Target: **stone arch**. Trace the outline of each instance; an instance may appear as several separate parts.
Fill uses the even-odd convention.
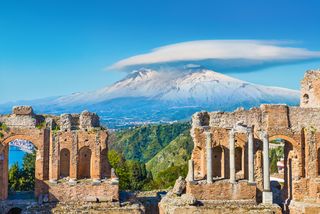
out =
[[[289,137],[285,135],[276,135],[269,137],[269,141],[280,139],[284,140],[284,158],[283,162],[284,168],[284,176],[283,174],[284,184],[282,190],[282,200],[284,201],[288,201],[292,200],[293,184],[293,172],[298,172],[302,171],[297,169],[297,168],[299,164],[298,161],[293,161],[293,157],[297,156],[297,150],[298,149],[296,141],[290,137]],[[294,162],[297,165],[293,165]]]
[[[40,148],[39,141],[34,138],[34,136],[30,135],[23,135],[19,134],[17,135],[11,135],[4,139],[1,144],[5,147],[11,142],[17,139],[26,140],[32,142],[36,148]]]
[[[221,146],[216,146],[212,148],[212,173],[213,177],[222,177],[223,161],[223,150]]]
[[[65,148],[60,151],[60,178],[69,177],[70,175],[70,151],[67,149]]]
[[[88,146],[84,146],[79,150],[78,157],[78,179],[91,178],[91,158],[92,154],[91,150]]]
[[[22,213],[22,209],[18,207],[14,207],[10,209],[7,214],[18,214]]]
[[[11,134],[0,143],[2,146],[2,151],[0,151],[0,184],[1,188],[0,193],[0,200],[4,200],[7,199],[8,195],[8,183],[9,161],[9,143],[15,140],[25,140],[32,143],[34,146],[35,152],[36,152],[35,171],[34,195],[38,197],[40,189],[41,184],[41,180],[43,180],[44,173],[43,168],[44,163],[40,160],[44,157],[40,149],[41,147],[40,143],[43,142],[39,139],[37,139],[37,136],[28,135],[16,134]],[[29,132],[32,133],[32,131]]]
[[[273,135],[269,137],[269,141],[275,140],[277,139],[281,139],[285,140],[285,141],[290,143],[294,148],[298,148],[298,145],[296,141],[292,138],[282,134],[275,134],[277,135]]]

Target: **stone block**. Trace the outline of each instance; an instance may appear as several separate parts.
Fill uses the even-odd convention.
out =
[[[33,115],[33,110],[31,106],[14,106],[12,109],[12,113],[16,115]]]
[[[263,191],[262,196],[263,201],[261,202],[264,204],[272,204],[273,202],[273,195],[271,191]]]

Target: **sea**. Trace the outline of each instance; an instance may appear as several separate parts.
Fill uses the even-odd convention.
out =
[[[9,146],[9,168],[15,163],[17,162],[20,168],[21,166],[22,168],[23,158],[26,153],[26,152],[22,150],[18,147],[14,146]]]

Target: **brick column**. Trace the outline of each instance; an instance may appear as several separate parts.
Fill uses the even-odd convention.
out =
[[[0,200],[6,200],[8,195],[8,150],[8,146],[2,149],[4,150],[1,152],[0,153]]]
[[[76,131],[72,131],[72,146],[70,154],[70,178],[69,182],[74,183],[72,182],[76,182],[78,173],[77,169],[78,167],[78,138],[77,133]]]
[[[101,133],[97,132],[95,142],[92,158],[91,162],[92,161],[91,165],[92,167],[92,171],[91,175],[93,182],[98,182],[101,178],[101,153],[100,138],[100,134]]]
[[[229,133],[229,152],[230,152],[229,156],[230,166],[230,183],[234,183],[236,182],[235,165],[235,134],[233,128]]]
[[[51,131],[50,142],[50,150],[49,175],[49,181],[53,183],[56,183],[59,178],[59,148],[60,150],[59,141],[59,135],[57,134],[53,134]],[[39,152],[38,150],[37,153]],[[38,157],[38,154],[37,155]]]

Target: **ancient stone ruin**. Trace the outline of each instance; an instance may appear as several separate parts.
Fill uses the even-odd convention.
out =
[[[282,213],[274,204],[277,203],[275,192],[270,184],[269,157],[269,142],[280,138],[284,144],[284,180],[279,203],[282,207],[282,212],[298,213],[320,213],[320,71],[307,71],[301,83],[301,101],[300,106],[290,107],[286,105],[262,105],[258,108],[247,110],[240,108],[233,112],[199,112],[193,115],[191,133],[194,143],[194,147],[189,165],[189,170],[186,187],[186,194],[194,197],[204,206],[177,206],[172,203],[173,199],[169,200],[164,199],[160,204],[161,213],[191,213],[197,211],[201,213],[214,213],[227,212],[234,213],[234,209],[244,212],[254,211],[264,213]]]
[[[0,140],[0,213],[6,213],[13,205],[7,200],[8,196],[8,155],[9,143],[17,139],[30,141],[35,147],[36,152],[35,175],[35,188],[34,192],[39,204],[54,202],[65,203],[80,202],[88,202],[111,203],[119,201],[118,184],[117,178],[111,169],[107,157],[107,141],[108,135],[107,130],[100,126],[99,117],[94,113],[84,111],[80,114],[64,114],[60,116],[46,115],[39,115],[35,114],[30,106],[19,106],[13,108],[12,114],[6,115],[0,115],[0,122],[2,126]]]

